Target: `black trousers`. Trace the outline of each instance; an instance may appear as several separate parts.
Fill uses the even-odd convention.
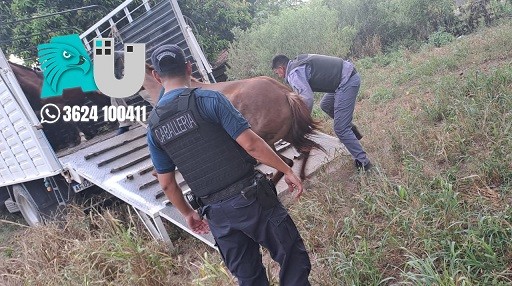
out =
[[[240,195],[233,198],[206,206],[204,210],[212,233],[216,240],[219,249],[226,265],[233,275],[237,277],[240,285],[269,285],[260,250],[260,245],[268,249],[272,257],[280,266],[280,285],[291,286],[310,285],[308,278],[311,267],[309,258],[302,240],[294,223],[281,203],[277,204],[274,208],[263,210],[256,198],[247,199]]]

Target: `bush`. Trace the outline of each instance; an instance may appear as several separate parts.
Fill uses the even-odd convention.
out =
[[[456,18],[456,22],[446,30],[457,36],[473,32],[483,25],[488,26],[495,22],[498,18],[509,17],[512,15],[512,1],[490,0],[471,0],[460,6],[455,10]]]
[[[314,53],[355,58],[380,55],[385,52],[407,49],[416,49],[426,41],[438,48],[452,41],[454,37],[474,30],[482,24],[490,25],[496,19],[509,15],[512,10],[512,3],[495,0],[474,0],[461,7],[458,14],[454,13],[456,9],[454,0],[398,0],[394,1],[380,0],[312,0],[304,4],[283,10],[278,14],[269,18],[265,23],[245,31],[238,29],[234,31],[235,39],[230,48],[230,59],[232,67],[231,76],[240,78],[271,74],[269,63],[274,55],[280,53],[293,57],[301,53]]]
[[[429,43],[430,44],[436,47],[440,47],[445,45],[453,41],[455,38],[453,35],[443,30],[441,30],[431,34],[428,41]]]
[[[395,1],[377,0],[324,0],[326,4],[338,13],[339,24],[341,27],[348,26],[354,27],[356,34],[351,50],[351,55],[357,57],[372,56],[399,46],[411,47],[415,42],[426,40],[431,33],[437,30],[440,26],[451,25],[455,19],[453,12],[454,4],[452,0],[434,0],[430,1],[420,0],[399,0]]]
[[[348,27],[340,29],[337,24],[337,13],[323,5],[318,1],[312,1],[299,7],[285,9],[277,16],[272,17],[264,24],[245,31],[239,30],[235,31],[235,40],[230,49],[230,64],[232,68],[230,72],[230,78],[242,78],[273,74],[270,67],[273,56],[277,54],[285,54],[292,58],[301,53],[313,53],[344,57],[346,56],[352,43],[355,32],[354,28]]]

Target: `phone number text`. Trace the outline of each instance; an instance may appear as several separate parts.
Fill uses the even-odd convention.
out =
[[[100,109],[96,106],[64,106],[62,119],[67,122],[71,121],[74,122],[96,122],[101,120],[110,122],[123,121],[147,121],[147,110],[146,106],[105,106]]]

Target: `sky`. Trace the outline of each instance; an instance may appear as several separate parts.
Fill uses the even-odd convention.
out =
[[[9,61],[19,64],[24,64],[24,61],[21,59],[11,54],[9,57]]]

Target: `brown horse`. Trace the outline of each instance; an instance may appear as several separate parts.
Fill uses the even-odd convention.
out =
[[[9,61],[9,65],[15,76],[29,103],[34,110],[40,110],[43,104],[42,104],[40,96],[41,92],[43,78],[42,73],[36,71],[26,67]]]
[[[110,98],[96,92],[90,92],[84,93],[80,88],[70,89],[66,89],[61,96],[45,98],[43,99],[40,97],[44,79],[42,72],[33,70],[27,67],[15,63],[9,62],[11,69],[15,75],[26,97],[34,111],[38,114],[38,112],[44,104],[52,103],[62,108],[65,105],[71,106],[84,105],[87,99],[100,108],[110,104]],[[77,122],[73,125],[85,134],[86,139],[91,139],[96,135],[97,131],[95,127],[88,123]],[[75,138],[70,141],[75,143],[80,141]],[[70,131],[70,125],[66,130]],[[71,134],[75,134],[75,132],[68,132]]]
[[[244,116],[249,122],[253,131],[265,140],[275,152],[274,143],[282,139],[288,142],[300,152],[304,154],[304,160],[300,172],[300,178],[305,179],[305,168],[309,153],[312,148],[324,150],[319,144],[307,138],[319,129],[319,123],[313,120],[306,106],[300,97],[285,85],[269,77],[262,76],[254,78],[233,81],[209,84],[193,81],[191,86],[222,92]],[[152,68],[147,64],[146,69],[146,78],[144,82],[144,87],[150,95],[153,102],[157,102],[162,88],[160,84],[152,77]],[[288,165],[292,166],[294,161],[279,154]],[[279,172],[272,178],[275,183],[284,175]]]
[[[46,104],[41,101],[40,96],[43,78],[41,73],[18,64],[9,62],[11,69],[15,75],[20,86],[30,105],[38,117],[40,116],[40,111],[43,105]],[[45,136],[52,147],[55,151],[79,144],[81,140],[77,126],[71,122],[66,122],[61,118],[56,122],[51,124],[45,123],[42,124]],[[63,106],[60,102],[53,102],[62,110]]]

